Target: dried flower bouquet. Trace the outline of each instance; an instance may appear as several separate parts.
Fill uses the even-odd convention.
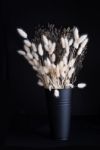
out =
[[[69,88],[73,88],[74,87],[74,83],[76,79],[77,74],[79,70],[82,66],[82,62],[85,54],[86,46],[88,41],[88,37],[87,34],[79,36],[79,31],[77,27],[73,27],[71,30],[68,26],[68,28],[61,29],[57,29],[54,25],[48,25],[48,29],[42,27],[35,31],[35,36],[33,37],[35,38],[30,41],[26,32],[20,28],[16,29],[20,35],[20,36],[24,38],[23,43],[24,44],[23,49],[25,50],[20,50],[17,52],[25,57],[25,58],[36,72],[37,72],[37,77],[39,78],[38,83],[38,85],[43,86],[47,89],[51,90],[54,89],[54,94],[57,98],[59,95],[59,89]],[[77,85],[79,86],[77,87],[82,88],[86,86],[86,83],[82,83]]]

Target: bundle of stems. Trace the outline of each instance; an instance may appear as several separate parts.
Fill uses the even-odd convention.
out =
[[[74,87],[74,83],[76,79],[78,71],[79,71],[82,66],[82,62],[85,55],[86,46],[88,42],[88,38],[87,34],[86,34],[79,36],[79,31],[77,27],[73,27],[71,30],[68,26],[68,28],[63,28],[58,29],[53,25],[48,25],[48,28],[41,27],[35,31],[35,34],[33,39],[29,41],[27,33],[22,29],[17,27],[17,31],[23,39],[23,49],[19,50],[18,51],[19,54],[24,56],[24,57],[36,72],[36,74],[39,80],[38,81],[38,85],[50,90],[54,89],[54,94],[55,96],[59,96],[59,89],[72,88]],[[85,86],[85,84],[82,84],[77,86],[81,88]]]

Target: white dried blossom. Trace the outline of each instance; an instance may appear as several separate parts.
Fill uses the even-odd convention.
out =
[[[41,66],[37,66],[38,68],[38,72],[42,75],[46,74],[45,73],[44,68]]]
[[[51,66],[51,63],[49,58],[47,57],[46,61],[45,59],[44,62],[46,66]]]
[[[81,45],[82,49],[83,47],[84,49],[88,41],[88,37],[87,39],[85,39]]]
[[[79,39],[79,32],[77,27],[75,27],[74,32],[74,39],[77,40]]]
[[[32,54],[28,52],[27,55],[27,56],[29,59],[33,59],[33,58]]]
[[[49,68],[44,66],[43,69],[46,74],[50,73],[49,72]]]
[[[57,65],[55,71],[56,71],[56,75],[58,79],[60,76],[60,72],[59,65]]]
[[[78,51],[77,55],[81,55],[81,54],[85,47],[88,41],[88,39],[85,39],[81,45]]]
[[[56,45],[55,41],[53,44],[52,42],[52,46],[51,49],[49,53],[52,54],[54,52]]]
[[[40,56],[43,56],[43,50],[41,42],[38,46],[38,52]]]
[[[63,57],[63,62],[65,66],[67,63],[67,58],[65,57]]]
[[[68,73],[68,78],[70,79],[71,78],[73,73],[74,73],[75,69],[76,68],[71,68]]]
[[[30,48],[28,47],[24,44],[24,50],[28,53],[30,53]]]
[[[32,43],[31,46],[33,51],[36,52],[37,52],[37,49],[35,43]]]
[[[39,64],[37,60],[35,59],[33,59],[33,62],[35,66],[38,66]]]
[[[38,62],[39,58],[39,57],[37,53],[33,52],[32,51],[32,55]]]
[[[52,89],[52,85],[49,85],[49,88],[48,88],[50,92]]]
[[[43,86],[43,82],[40,80],[39,79],[37,84],[40,86]]]
[[[51,51],[52,45],[52,41],[50,40],[48,41],[49,53]]]
[[[30,41],[25,39],[24,42],[24,43],[27,47],[31,47],[31,42]]]
[[[21,37],[26,38],[27,38],[27,34],[23,29],[19,28],[17,28],[17,31]]]
[[[83,42],[87,37],[87,35],[82,35],[79,39],[78,43],[79,41],[79,44]]]
[[[29,64],[33,66],[33,61],[31,60],[27,61],[29,62]]]
[[[75,28],[74,31],[74,37],[75,41],[74,44],[74,48],[78,49],[79,45],[79,41],[78,43],[79,39],[79,33],[78,28]]]
[[[67,85],[71,88],[74,88],[74,85],[70,83]]]
[[[55,97],[59,97],[59,90],[54,90],[54,93]]]
[[[51,66],[54,70],[56,67],[57,66],[53,63],[52,62]]]
[[[48,40],[46,36],[44,35],[42,35],[43,41],[45,45],[48,45]]]
[[[51,57],[51,61],[54,63],[56,59],[56,55],[53,53]]]
[[[86,83],[80,83],[76,85],[78,86],[76,87],[81,88],[85,88],[86,87]]]
[[[73,58],[69,61],[68,65],[69,67],[73,67],[74,64],[76,59],[74,58]]]
[[[73,44],[73,39],[70,39],[68,43],[69,47]]]
[[[74,44],[74,48],[77,49],[78,49],[79,45],[78,41],[75,41]]]
[[[47,52],[49,52],[49,48],[48,45],[45,44],[44,47]]]
[[[67,36],[65,38],[65,47],[67,55],[68,57],[69,53],[69,46]]]
[[[63,68],[64,64],[63,60],[62,62],[61,60],[59,63],[59,68]]]
[[[21,55],[25,56],[26,54],[24,51],[20,50],[18,50],[18,53]]]
[[[66,48],[65,41],[65,40],[62,36],[61,39],[62,48]]]
[[[36,71],[38,71],[38,68],[36,66],[32,66],[32,68]]]

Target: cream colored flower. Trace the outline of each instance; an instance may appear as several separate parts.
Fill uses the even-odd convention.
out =
[[[31,46],[32,46],[32,50],[35,52],[37,52],[37,49],[35,43],[32,43]]]
[[[81,55],[81,54],[85,47],[88,41],[88,39],[85,39],[81,45],[78,51],[77,55]]]
[[[52,48],[52,44],[51,40],[48,41],[48,45],[49,53],[50,53]]]
[[[33,59],[33,62],[35,66],[39,67],[39,62],[35,59]]]
[[[31,53],[27,53],[27,57],[30,59],[33,59],[33,57]]]
[[[87,35],[82,35],[79,39],[79,44],[83,42],[87,37]]]
[[[43,86],[44,85],[42,81],[40,80],[39,79],[37,84],[40,86]]]
[[[20,50],[18,50],[18,53],[21,55],[25,56],[26,54],[24,51]]]
[[[71,78],[73,73],[74,73],[75,69],[76,68],[71,68],[68,73],[68,78],[70,79]]]
[[[51,57],[51,61],[54,63],[56,59],[56,55],[53,53]]]
[[[41,42],[38,46],[38,52],[40,56],[43,56],[43,50]]]
[[[28,47],[24,44],[24,50],[28,53],[30,53],[30,48]]]
[[[49,72],[49,68],[45,66],[44,65],[43,69],[46,74],[50,73]]]
[[[74,32],[74,39],[77,40],[79,39],[79,32],[77,27],[75,27]]]
[[[51,63],[49,57],[48,59],[48,56],[46,60],[44,60],[44,64],[47,66],[51,66]]]
[[[62,36],[61,38],[61,42],[62,48],[66,48],[65,41],[65,40]]]
[[[63,64],[66,65],[67,63],[67,58],[65,57],[63,57]]]
[[[51,86],[53,85],[49,85],[49,89],[48,87],[49,91],[51,91],[53,87]]]
[[[28,40],[24,40],[24,44],[28,47],[31,47],[31,42]]]
[[[67,57],[69,54],[69,46],[67,36],[65,38],[65,46]]]
[[[23,29],[19,28],[17,28],[17,31],[21,37],[26,38],[27,38],[27,34]]]
[[[49,49],[48,45],[44,44],[44,47],[47,52],[49,52]]]
[[[73,44],[73,39],[70,39],[68,43],[69,47]]]
[[[69,61],[68,65],[69,67],[73,67],[74,64],[76,59],[74,58],[73,58]]]
[[[52,54],[54,52],[56,45],[55,41],[53,44],[52,42],[52,48],[51,46],[50,54]]]
[[[79,41],[78,43],[79,39],[79,33],[78,28],[75,28],[74,31],[74,37],[75,41],[74,44],[74,48],[78,49],[79,45]]]
[[[48,45],[48,40],[46,36],[44,35],[42,35],[43,41],[45,45]]]
[[[39,57],[37,53],[33,52],[32,51],[32,55],[38,62],[39,58]]]
[[[54,93],[55,97],[59,97],[59,90],[54,90]]]
[[[86,83],[80,83],[76,86],[79,88],[83,88],[86,87]]]

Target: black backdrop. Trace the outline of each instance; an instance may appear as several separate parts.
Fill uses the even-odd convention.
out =
[[[100,25],[99,21],[100,17],[99,4],[91,2],[91,4],[88,4],[82,1],[78,2],[68,2],[63,0],[55,1],[49,1],[51,0],[43,1],[34,0],[32,1],[20,1],[14,0],[12,1],[2,1],[2,15],[1,22],[2,26],[1,30],[2,36],[3,41],[1,45],[2,49],[1,51],[2,57],[1,56],[2,64],[2,79],[4,87],[3,101],[2,108],[4,108],[2,114],[6,116],[13,116],[17,113],[21,114],[25,113],[26,114],[39,115],[47,113],[44,94],[44,90],[36,85],[37,80],[35,76],[34,72],[29,64],[25,60],[23,57],[17,54],[17,50],[21,48],[22,46],[21,38],[17,35],[16,28],[19,27],[23,28],[28,34],[30,39],[34,35],[34,31],[35,27],[39,24],[47,26],[48,22],[54,24],[58,27],[62,26],[65,27],[69,26],[73,27],[74,25],[79,27],[81,33],[88,33],[89,38],[89,42],[86,57],[84,61],[84,66],[80,73],[78,77],[78,82],[87,82],[87,87],[83,90],[78,90],[75,92],[75,96],[72,100],[72,115],[99,115],[100,113],[99,81],[100,71],[99,67],[100,63],[100,52],[99,48],[100,40]]]

